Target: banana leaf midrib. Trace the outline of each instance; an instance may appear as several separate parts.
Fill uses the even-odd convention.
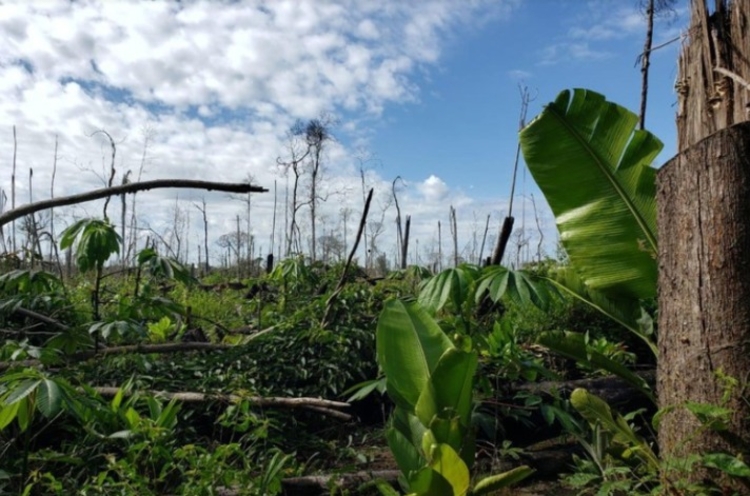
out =
[[[554,105],[549,105],[547,109],[569,132],[593,158],[598,168],[604,173],[608,180],[627,207],[635,219],[645,236],[652,250],[656,253],[657,249],[656,238],[649,228],[645,220],[641,216],[639,211],[624,190],[615,176],[614,171],[610,171],[602,159],[564,115],[559,112]]]

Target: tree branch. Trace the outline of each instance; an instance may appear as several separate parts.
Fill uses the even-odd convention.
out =
[[[44,210],[55,207],[77,204],[118,195],[159,188],[188,188],[220,191],[233,193],[268,192],[266,188],[245,183],[230,183],[177,179],[160,179],[155,180],[124,184],[95,190],[80,194],[46,200],[28,204],[8,211],[0,215],[0,227],[22,217]]]
[[[315,398],[303,397],[296,398],[244,396],[229,394],[211,394],[196,392],[145,391],[146,394],[161,398],[189,403],[200,403],[212,401],[217,401],[231,403],[238,403],[242,401],[248,401],[251,405],[261,407],[275,407],[296,409],[301,408],[308,409],[344,420],[350,420],[352,416],[337,410],[350,407],[348,403]],[[104,397],[114,397],[121,389],[117,387],[95,387],[92,389]]]

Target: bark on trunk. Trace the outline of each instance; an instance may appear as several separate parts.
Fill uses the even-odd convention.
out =
[[[657,182],[659,256],[659,352],[657,383],[660,407],[676,407],[662,417],[659,432],[659,445],[663,459],[722,451],[748,459],[750,442],[750,405],[741,397],[750,373],[750,280],[747,273],[750,268],[750,123],[745,122],[717,132],[669,161],[659,172]],[[728,430],[721,434],[702,427],[696,417],[683,407],[685,401],[724,406],[732,410]],[[750,487],[735,479],[701,469],[691,471],[687,476],[696,482],[711,480],[742,494],[750,494]],[[739,380],[739,387],[729,388],[722,376]]]
[[[674,407],[663,416],[659,430],[659,446],[663,459],[718,452],[747,457],[750,438],[750,405],[742,398],[750,373],[748,342],[750,338],[750,282],[746,276],[750,264],[750,122],[750,96],[747,82],[750,77],[750,1],[715,0],[711,14],[705,0],[692,0],[691,5],[691,24],[680,56],[678,76],[675,86],[678,96],[677,132],[679,154],[662,168],[657,177],[659,256],[659,356],[657,374],[657,390],[661,408]],[[726,430],[720,434],[704,427],[685,407],[686,402],[720,405],[732,410]],[[713,481],[730,493],[750,494],[750,487],[723,474],[696,467],[687,474],[681,474],[693,482]],[[728,387],[727,377],[738,380],[738,387]]]

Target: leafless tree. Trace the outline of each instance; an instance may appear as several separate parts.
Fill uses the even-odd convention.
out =
[[[457,226],[456,214],[456,210],[451,204],[450,211],[449,220],[454,249],[454,267],[457,267],[459,264],[458,239]]]
[[[639,57],[641,65],[642,82],[641,87],[640,122],[640,129],[645,129],[645,121],[647,104],[648,84],[648,79],[650,64],[650,56],[653,49],[653,42],[654,20],[656,16],[672,11],[677,0],[639,0],[639,5],[644,11],[647,22],[647,29],[645,42],[643,51]]]
[[[13,152],[12,165],[11,188],[11,210],[15,210],[16,206],[16,169],[17,147],[17,142],[16,127],[14,124],[13,129]],[[16,233],[15,220],[12,224],[11,229],[12,250],[15,253],[17,249]]]
[[[50,198],[54,198],[54,190],[56,174],[58,154],[58,135],[55,135],[55,145],[53,159],[53,163],[50,187]],[[49,216],[50,214],[50,234],[51,238],[50,242],[49,257],[51,261],[53,257],[53,252],[55,248],[56,236],[54,224],[54,209],[50,209]]]
[[[311,246],[311,258],[314,262],[317,256],[316,241],[317,212],[318,202],[326,200],[326,196],[321,195],[320,187],[323,171],[323,152],[328,142],[333,139],[330,129],[333,120],[328,116],[324,116],[316,119],[312,119],[305,123],[299,121],[292,130],[295,134],[303,136],[308,149],[309,189],[308,204],[310,212]]]
[[[143,174],[146,170],[146,166],[148,162],[148,154],[151,142],[154,137],[154,130],[148,127],[144,127],[141,131],[143,139],[142,153],[136,180],[136,182],[141,182]],[[125,260],[129,260],[131,255],[135,252],[137,226],[136,205],[136,194],[133,194],[130,210],[130,237],[127,243]],[[129,178],[128,173],[125,178]]]
[[[311,150],[303,144],[298,134],[291,130],[287,133],[288,141],[288,149],[289,161],[285,162],[278,156],[277,163],[283,170],[288,180],[290,171],[293,177],[291,202],[289,202],[288,193],[288,181],[287,184],[287,204],[289,219],[287,226],[288,230],[286,237],[286,256],[290,256],[293,249],[300,250],[300,231],[297,222],[297,212],[301,206],[299,202],[299,193],[300,181],[303,171],[303,162],[309,155]]]
[[[201,212],[203,221],[204,229],[204,261],[204,269],[207,274],[210,269],[209,255],[208,244],[208,228],[207,211],[205,198],[203,196],[201,205],[195,204],[193,205]]]

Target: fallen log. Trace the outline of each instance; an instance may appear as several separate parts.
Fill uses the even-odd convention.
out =
[[[351,420],[352,416],[338,410],[350,407],[349,403],[335,401],[316,398],[302,397],[298,398],[270,397],[244,396],[231,394],[188,392],[173,392],[148,390],[143,393],[156,397],[188,403],[199,403],[211,401],[216,401],[226,403],[238,403],[242,401],[248,401],[251,405],[261,407],[300,409],[306,409],[347,421]],[[93,390],[104,397],[113,397],[120,391],[120,387],[94,387]],[[133,391],[126,394],[133,394]]]
[[[537,394],[553,395],[558,394],[566,398],[575,388],[584,388],[590,393],[600,397],[613,406],[627,405],[645,398],[638,390],[619,377],[613,376],[600,377],[563,381],[547,381],[536,383],[525,383],[514,388],[514,392],[522,391]],[[637,372],[649,385],[653,389],[655,385],[655,369]]]

